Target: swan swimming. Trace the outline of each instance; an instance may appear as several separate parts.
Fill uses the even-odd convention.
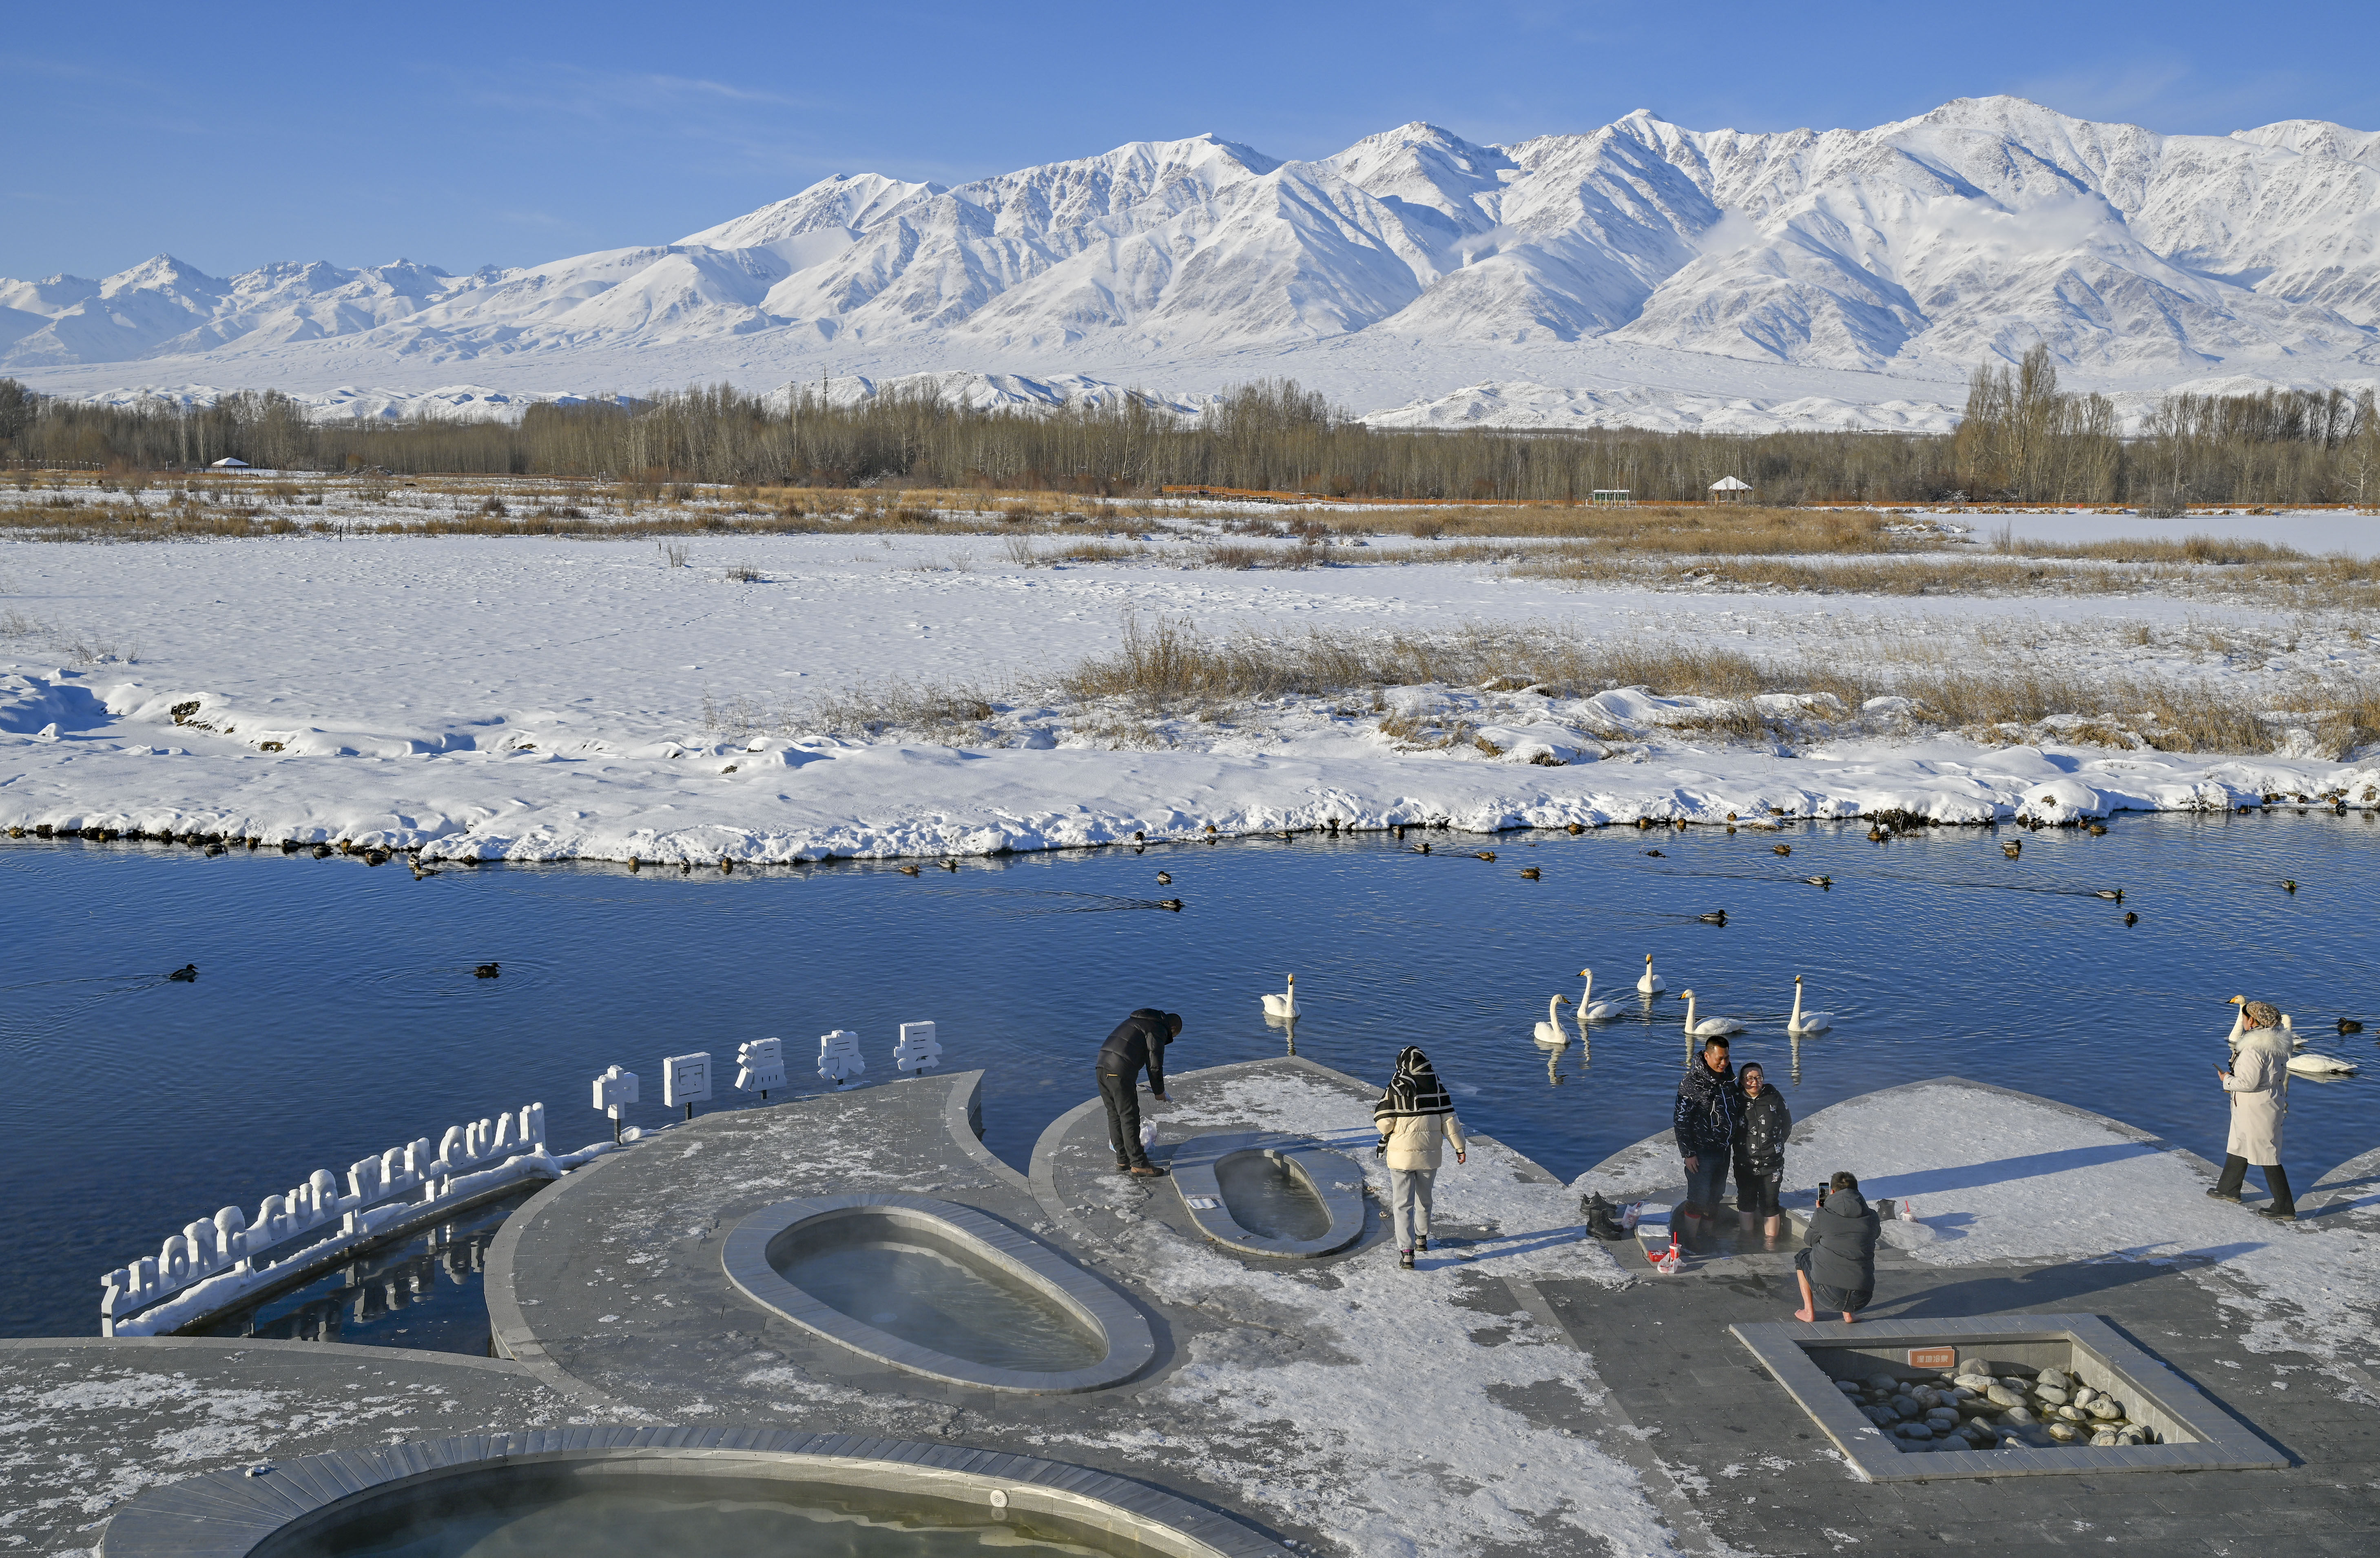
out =
[[[1705,1038],[1731,1036],[1745,1031],[1745,1024],[1736,1019],[1720,1016],[1696,1020],[1695,993],[1690,989],[1682,992],[1687,1004],[1685,1031],[1691,1037]]]
[[[1653,956],[1647,954],[1645,957],[1645,972],[1635,985],[1640,993],[1650,995],[1660,993],[1666,990],[1666,981],[1653,970]]]
[[[1824,1033],[1834,1025],[1833,1014],[1823,1012],[1804,1012],[1803,1005],[1803,976],[1796,975],[1793,1007],[1786,1028],[1789,1034],[1799,1036]]]
[[[2291,1054],[2288,1063],[2288,1069],[2294,1074],[2319,1076],[2354,1075],[2358,1068],[2353,1064],[2339,1058],[2316,1053],[2303,1052]]]
[[[1548,1018],[1536,1025],[1534,1035],[1536,1043],[1558,1048],[1568,1043],[1568,1036],[1560,1025],[1559,1017],[1559,1006],[1570,1004],[1566,996],[1556,993],[1549,1002]]]
[[[1285,1019],[1293,1018],[1298,1015],[1294,994],[1294,975],[1287,975],[1287,992],[1278,994],[1268,992],[1261,996],[1263,1009],[1266,1016]]]
[[[1619,1016],[1620,1008],[1617,1003],[1609,1001],[1598,1003],[1593,1001],[1593,974],[1590,968],[1580,971],[1586,983],[1583,992],[1577,1003],[1577,1021],[1583,1024],[1592,1021],[1604,1020]]]

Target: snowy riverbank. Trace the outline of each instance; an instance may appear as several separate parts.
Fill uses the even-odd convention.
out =
[[[1805,720],[1789,744],[1724,736],[1716,701],[1616,689],[1587,698],[1434,685],[1156,714],[1060,694],[1058,672],[1114,647],[1126,616],[1188,618],[1203,630],[1449,632],[1473,624],[1536,625],[1589,639],[1719,647],[1787,661],[1970,665],[2004,654],[2072,676],[2180,675],[2241,689],[2372,671],[2380,657],[2352,623],[2160,595],[1893,599],[1571,586],[1448,561],[1262,572],[1175,566],[1153,558],[1060,567],[1020,566],[990,536],[698,538],[687,567],[644,542],[297,537],[162,545],[17,544],[0,551],[0,589],[18,630],[0,641],[0,825],[379,843],[441,858],[783,861],[827,855],[966,854],[1219,832],[1443,820],[1462,830],[1902,810],[1961,822],[2026,814],[2055,822],[2121,809],[2220,809],[2277,793],[2380,801],[2380,763],[2059,745],[2049,728],[1996,746],[1912,726],[1893,699],[1856,710],[1779,693],[1761,712]],[[965,728],[829,734],[815,700],[891,682],[1006,689]]]

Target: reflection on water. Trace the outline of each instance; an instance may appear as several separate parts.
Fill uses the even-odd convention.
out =
[[[2286,1154],[2302,1182],[2375,1145],[2380,1055],[2370,1035],[2336,1035],[2338,1017],[2380,1019],[2380,821],[2314,814],[2119,817],[2104,837],[2067,829],[2024,834],[2021,859],[2001,853],[2013,830],[1941,829],[1871,844],[1864,824],[1793,826],[1790,860],[1770,854],[1776,834],[1671,833],[1651,860],[1633,829],[1500,839],[1497,863],[1368,837],[1005,857],[913,878],[873,864],[686,876],[603,867],[450,869],[425,882],[350,860],[31,839],[0,845],[0,919],[11,934],[0,996],[0,1238],[17,1255],[0,1296],[0,1333],[91,1334],[101,1272],[149,1252],[184,1223],[458,1121],[542,1099],[558,1147],[609,1138],[587,1081],[613,1063],[648,1077],[628,1125],[661,1125],[659,1057],[706,1049],[726,1074],[738,1041],[855,1030],[877,1080],[903,1020],[938,1019],[950,1069],[984,1067],[987,1144],[1021,1165],[1043,1126],[1089,1095],[1090,1056],[1125,1012],[1148,1004],[1185,1014],[1175,1070],[1281,1055],[1291,1036],[1265,1023],[1258,997],[1298,971],[1294,1053],[1382,1085],[1401,1045],[1423,1046],[1474,1125],[1567,1177],[1664,1126],[1686,1048],[1681,999],[1634,992],[1645,955],[1706,1012],[1743,1020],[1735,1055],[1764,1061],[1798,1117],[1869,1089],[1953,1073],[2109,1112],[2202,1153],[2220,1156],[2227,1110],[2211,1075],[2239,992],[2274,1000],[2321,1049],[2364,1064],[2364,1076],[2292,1085]],[[1553,993],[1576,999],[1587,967],[1618,1013],[1549,1055],[1530,1039]],[[1797,973],[1837,1026],[1795,1045],[1783,1031]],[[1157,868],[1184,908],[1143,907]],[[822,1090],[804,1064],[789,1064],[796,1092]],[[746,1102],[724,1085],[706,1112]],[[1172,1140],[1165,1104],[1147,1115]]]
[[[664,1553],[700,1553],[706,1558],[964,1558],[993,1552],[1097,1556],[1099,1550],[957,1509],[938,1512],[944,1524],[929,1524],[924,1511],[903,1511],[884,1500],[863,1502],[821,1488],[754,1479],[615,1473],[578,1467],[567,1476],[466,1474],[441,1479],[424,1491],[375,1499],[351,1515],[266,1544],[272,1558],[647,1558]]]
[[[542,1187],[533,1187],[478,1205],[409,1237],[376,1247],[299,1287],[228,1315],[200,1331],[199,1334],[375,1345],[483,1355],[490,1351],[491,1327],[480,1284],[486,1252],[506,1217]]]
[[[788,1282],[844,1314],[893,1336],[979,1364],[1025,1371],[1059,1372],[1089,1367],[1105,1357],[1105,1346],[1045,1297],[988,1269],[925,1232],[884,1219],[857,1216],[833,1219],[813,1234],[797,1235],[800,1244],[782,1261],[772,1249],[771,1262]]]
[[[1326,1207],[1299,1174],[1286,1163],[1260,1150],[1244,1150],[1224,1155],[1214,1167],[1226,1209],[1242,1228],[1261,1236],[1291,1240],[1318,1239],[1330,1231],[1330,1217]]]

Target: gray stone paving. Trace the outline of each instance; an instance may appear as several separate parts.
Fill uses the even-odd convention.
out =
[[[2255,1554],[2259,1558],[2380,1552],[2380,1504],[2374,1476],[2380,1426],[2374,1406],[2328,1384],[2310,1357],[2248,1353],[2216,1295],[2180,1269],[2130,1262],[1942,1269],[1880,1261],[1875,1319],[2081,1310],[2106,1316],[2144,1348],[2217,1394],[2224,1406],[2297,1463],[2288,1470],[1864,1484],[1853,1479],[1822,1432],[1726,1330],[1730,1324],[1786,1320],[1800,1301],[1790,1272],[1718,1260],[1679,1278],[1638,1280],[1621,1292],[1588,1284],[1540,1283],[1548,1306],[1580,1345],[1590,1348],[1621,1408],[1655,1432],[1650,1445],[1690,1491],[1694,1509],[1721,1542],[1761,1555],[1898,1552],[1971,1545],[1989,1548],[1996,1558],[2155,1544],[2158,1554]]]
[[[237,1468],[280,1454],[369,1448],[414,1440],[599,1420],[510,1363],[389,1348],[246,1339],[94,1339],[0,1340],[0,1553],[45,1554],[90,1550],[113,1508],[140,1491],[208,1472]]]

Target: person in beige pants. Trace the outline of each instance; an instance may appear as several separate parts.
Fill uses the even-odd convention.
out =
[[[1422,1050],[1408,1045],[1398,1056],[1395,1073],[1373,1112],[1380,1138],[1375,1154],[1384,1158],[1389,1171],[1393,1233],[1402,1268],[1414,1269],[1415,1251],[1427,1249],[1435,1175],[1441,1164],[1443,1144],[1451,1143],[1459,1164],[1467,1161],[1467,1145],[1448,1094]]]

